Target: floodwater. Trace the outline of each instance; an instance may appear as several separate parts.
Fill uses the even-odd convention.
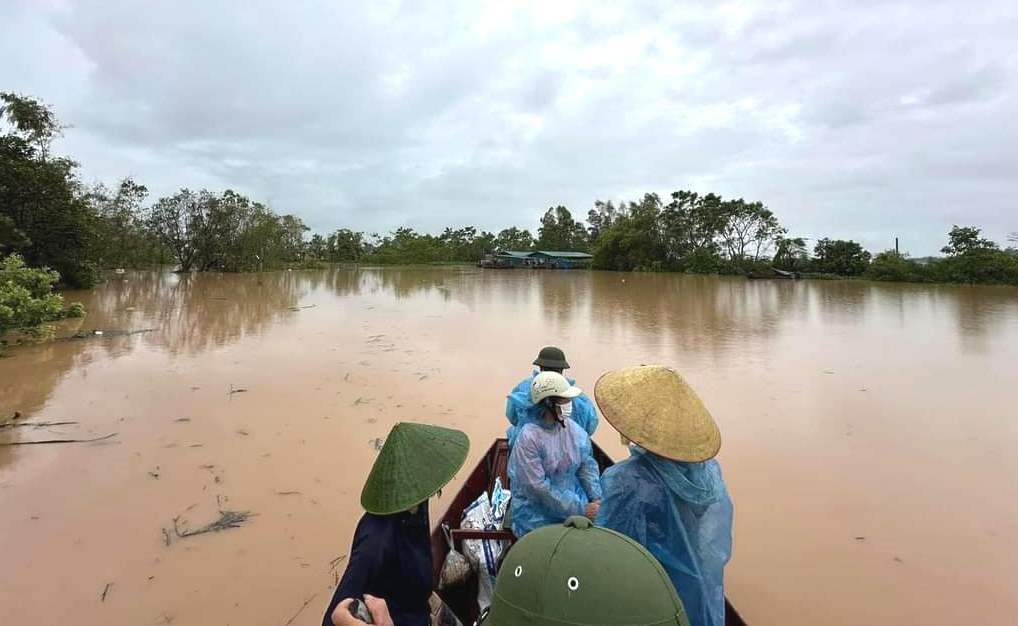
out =
[[[504,393],[526,373],[537,349],[552,342],[566,349],[579,385],[589,390],[602,370],[639,363],[673,364],[697,388],[723,429],[722,465],[736,506],[735,551],[727,576],[729,596],[751,624],[1002,624],[1018,622],[1018,390],[1018,289],[832,282],[751,281],[710,277],[574,272],[488,271],[461,269],[346,269],[242,275],[127,274],[92,292],[72,293],[90,312],[81,329],[145,330],[17,349],[0,363],[0,417],[19,411],[31,422],[74,421],[61,427],[0,429],[0,443],[117,435],[98,443],[0,447],[0,624],[295,624],[318,624],[343,563],[359,513],[359,490],[375,454],[375,444],[397,420],[426,421],[461,428],[472,437],[471,466],[504,428]],[[256,514],[239,528],[181,539],[173,529],[195,529],[216,519],[220,508]],[[615,456],[623,453],[616,433],[604,421],[595,439]]]

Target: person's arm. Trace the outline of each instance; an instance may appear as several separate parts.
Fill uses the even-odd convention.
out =
[[[323,618],[322,626],[332,626],[332,614],[341,601],[348,598],[360,598],[364,597],[380,566],[385,547],[376,535],[365,523],[366,518],[362,518],[355,533],[347,566]]]
[[[589,436],[583,433],[577,433],[582,436],[579,447],[582,457],[581,463],[578,472],[578,477],[590,501],[594,502],[602,499],[603,492],[600,477],[599,467],[593,456],[592,444]]]
[[[523,489],[527,495],[540,503],[546,510],[563,518],[584,513],[584,504],[573,492],[554,487],[545,472],[541,455],[538,438],[534,436],[534,427],[530,427],[521,433],[511,454],[516,455],[516,482],[511,486],[514,490]]]

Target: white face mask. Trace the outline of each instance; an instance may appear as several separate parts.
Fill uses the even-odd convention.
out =
[[[573,405],[571,400],[570,402],[560,406],[560,414],[563,419],[568,419],[571,417]]]

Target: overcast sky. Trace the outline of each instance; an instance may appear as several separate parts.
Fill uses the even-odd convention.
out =
[[[516,224],[533,230],[544,207],[563,203],[583,218],[595,199],[635,199],[644,192],[688,189],[765,202],[795,236],[854,238],[874,251],[893,246],[894,235],[916,256],[936,252],[952,223],[978,225],[1000,242],[1018,223],[1018,1],[674,2],[476,2],[207,1],[139,2],[0,0],[0,88],[39,97],[53,106],[68,129],[58,148],[81,162],[83,179],[111,183],[130,174],[159,197],[182,187],[232,188],[301,217],[318,232],[343,227],[382,232],[404,225],[426,230],[469,224],[492,230]]]

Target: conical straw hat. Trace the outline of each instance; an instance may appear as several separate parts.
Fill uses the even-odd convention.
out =
[[[663,366],[639,366],[610,371],[602,375],[596,383],[594,393],[596,402],[606,420],[629,440],[660,456],[677,461],[698,462],[712,458],[719,452],[721,441],[718,426],[696,393],[676,371]]]
[[[469,440],[466,434],[460,431],[436,426],[410,423],[397,423],[390,432],[374,464],[362,490],[361,503],[364,509],[370,513],[384,515],[405,511],[425,501],[449,482],[465,462],[469,448]]]

